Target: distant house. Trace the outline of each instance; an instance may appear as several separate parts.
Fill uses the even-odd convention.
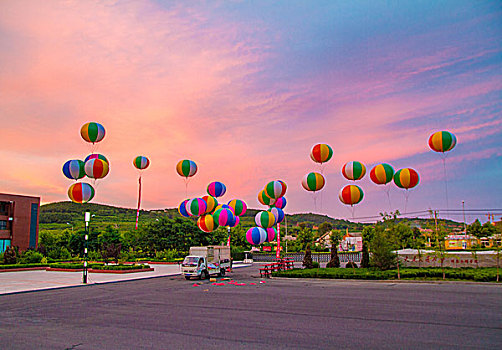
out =
[[[471,249],[470,248],[478,244],[478,239],[475,237],[470,235],[464,234],[451,234],[445,237],[445,249],[448,250]]]
[[[8,246],[16,246],[21,250],[26,250],[29,248],[36,248],[38,243],[39,217],[40,198],[27,196],[0,193],[0,253],[4,252]]]
[[[340,242],[338,247],[338,251],[355,251],[357,252],[362,251],[362,232],[348,232],[348,229],[346,229],[346,234],[342,238]],[[329,231],[317,238],[314,243],[316,246],[329,247],[331,246],[331,237],[332,231]]]

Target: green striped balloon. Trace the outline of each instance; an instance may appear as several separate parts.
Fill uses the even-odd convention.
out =
[[[304,177],[302,181],[302,186],[308,191],[317,191],[323,188],[325,184],[325,180],[323,176],[319,173],[315,172],[311,172]]]
[[[193,176],[197,171],[197,167],[196,163],[191,160],[182,160],[177,163],[176,170],[179,175],[187,178]]]
[[[365,168],[364,164],[358,161],[350,161],[345,164],[342,169],[342,173],[344,177],[350,180],[359,180],[363,178],[366,172],[366,168]]]
[[[228,204],[234,210],[234,214],[237,216],[241,216],[242,215],[246,212],[247,208],[247,206],[245,202],[241,200],[237,199],[236,199],[229,201]]]
[[[270,212],[266,211],[261,211],[263,212],[258,212],[255,217],[255,223],[259,226],[263,228],[269,228],[275,225],[276,223],[276,219],[274,215]]]

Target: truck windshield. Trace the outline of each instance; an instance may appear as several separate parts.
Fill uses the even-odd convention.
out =
[[[184,265],[182,266],[197,266],[197,264],[199,259],[198,257],[194,257],[186,256],[182,264]]]

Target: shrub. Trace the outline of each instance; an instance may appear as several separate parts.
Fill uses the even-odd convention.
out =
[[[4,264],[16,264],[18,259],[18,255],[16,249],[9,246],[10,247],[7,247],[4,253]]]
[[[42,254],[36,251],[32,250],[27,250],[21,255],[20,262],[23,263],[40,263],[44,257]]]
[[[320,263],[315,261],[313,261],[312,264],[312,268],[320,268]]]
[[[179,252],[175,249],[169,249],[167,250],[159,251],[155,253],[155,259],[153,260],[168,261],[172,261],[179,256]]]
[[[48,252],[47,257],[54,260],[60,260],[71,259],[71,254],[66,247],[58,247],[54,249],[53,249]]]
[[[100,261],[102,256],[101,255],[98,251],[89,251],[88,255],[88,259],[92,261]]]
[[[310,244],[307,244],[303,261],[303,267],[307,269],[311,269],[313,268],[313,264],[311,251]]]
[[[351,262],[349,261],[345,266],[345,268],[358,268],[357,264],[353,262]]]
[[[326,267],[331,268],[336,268],[340,267],[340,261],[338,255],[336,243],[332,243],[331,248],[331,253],[330,260],[326,266]]]

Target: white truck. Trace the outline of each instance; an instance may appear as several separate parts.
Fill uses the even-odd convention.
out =
[[[205,247],[191,247],[188,256],[186,256],[181,266],[181,272],[187,280],[193,277],[197,277],[201,279],[206,279],[210,277],[210,275],[224,276],[227,270],[231,269],[231,264],[230,247],[226,246],[207,246]]]

